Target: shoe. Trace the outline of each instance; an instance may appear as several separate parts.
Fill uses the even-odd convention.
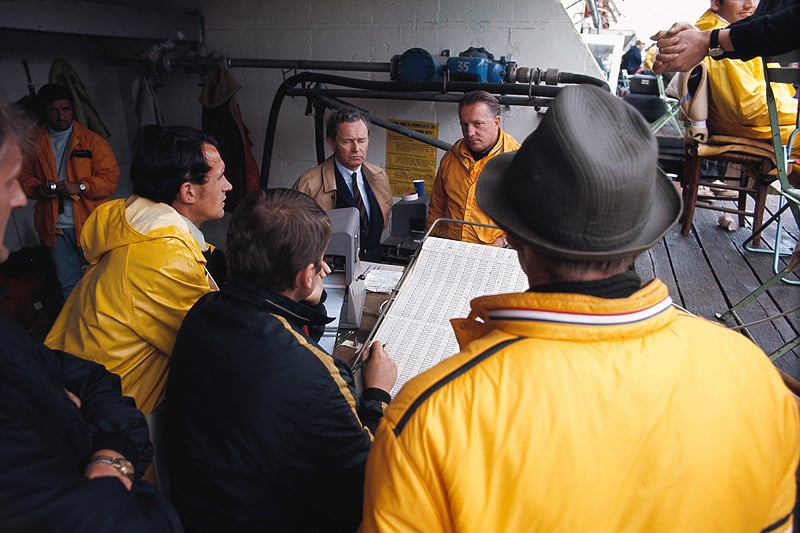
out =
[[[733,190],[725,189],[720,189],[712,187],[715,185],[726,185],[723,181],[719,180],[714,180],[711,184],[710,188],[714,195],[719,197],[728,198],[735,198],[739,196],[738,192]]]

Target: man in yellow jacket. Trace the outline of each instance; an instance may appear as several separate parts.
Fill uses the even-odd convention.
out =
[[[477,187],[478,204],[505,230],[531,286],[528,292],[480,297],[472,301],[470,317],[452,322],[462,351],[406,384],[385,411],[368,458],[362,532],[608,531],[790,531],[800,444],[800,421],[795,400],[764,353],[743,335],[673,307],[666,286],[656,278],[643,284],[632,267],[636,256],[655,245],[677,220],[682,206],[678,192],[658,168],[658,144],[640,113],[606,90],[587,85],[563,87],[539,126],[516,153],[500,155],[487,164]]]
[[[475,193],[478,177],[486,164],[495,156],[518,149],[520,144],[510,135],[501,129],[501,105],[495,97],[484,91],[474,91],[464,95],[459,104],[458,114],[463,136],[442,158],[433,186],[425,228],[430,228],[437,218],[448,218],[484,224],[494,224],[490,217],[483,212],[476,201]],[[505,231],[466,224],[438,223],[432,235],[461,241],[499,246],[506,246]]]
[[[708,128],[710,133],[767,140],[771,139],[771,133],[765,93],[764,71],[761,57],[745,61],[724,58],[716,60],[707,56],[704,60],[708,74],[709,105]],[[712,0],[710,6],[696,22],[696,27],[701,30],[723,29],[735,22],[751,16],[758,5],[759,0]],[[776,83],[773,87],[784,143],[794,128],[797,102],[789,85]],[[795,170],[790,176],[790,181],[800,184],[800,178]]]
[[[46,345],[102,364],[121,378],[123,394],[133,397],[138,408],[147,415],[162,401],[168,366],[177,332],[185,315],[199,297],[216,288],[216,283],[206,269],[208,248],[199,227],[205,221],[222,218],[226,194],[232,187],[225,177],[225,167],[213,138],[196,130],[150,126],[139,133],[131,173],[134,194],[126,199],[114,200],[100,206],[88,219],[80,239],[90,267],[73,291],[45,340]]]

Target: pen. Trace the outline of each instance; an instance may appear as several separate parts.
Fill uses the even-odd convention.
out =
[[[351,371],[355,372],[359,370],[366,364],[367,364],[372,355],[372,351],[370,350],[368,356],[364,357],[359,360],[352,366]],[[382,348],[385,349],[388,343],[382,343]]]

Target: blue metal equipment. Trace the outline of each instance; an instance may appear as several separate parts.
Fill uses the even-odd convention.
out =
[[[447,60],[447,71],[452,81],[468,81],[484,83],[501,83],[513,81],[513,74],[516,69],[516,62],[508,61],[505,56],[501,56],[500,60],[495,60],[493,54],[487,51],[482,47],[477,48],[472,47],[460,53],[458,57],[452,57]]]
[[[444,76],[444,72],[449,54],[449,50],[443,51],[441,55],[433,56],[428,52],[421,48],[410,48],[401,54],[393,56],[391,60],[390,75],[391,79],[397,81],[427,81],[442,80]]]
[[[390,76],[392,80],[401,81],[438,81],[446,78],[452,81],[466,81],[484,83],[510,83],[514,81],[514,73],[516,69],[516,63],[502,56],[499,61],[494,59],[493,54],[482,47],[471,47],[455,57],[450,57],[450,50],[444,50],[439,56],[434,56],[422,48],[412,48],[399,55],[393,56],[391,60]]]

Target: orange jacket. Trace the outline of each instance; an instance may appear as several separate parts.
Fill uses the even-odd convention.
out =
[[[475,194],[478,177],[488,161],[498,154],[517,150],[520,144],[510,135],[501,129],[499,138],[489,154],[476,162],[464,141],[460,139],[442,158],[433,186],[426,224],[426,229],[430,227],[437,218],[448,218],[494,225],[493,220],[479,208]],[[460,224],[439,223],[432,234],[436,236],[473,243],[492,244],[495,240],[505,235],[503,230]]]
[[[67,155],[69,163],[67,169],[67,179],[71,182],[84,184],[87,188],[73,202],[73,210],[76,239],[78,239],[84,223],[93,210],[103,202],[107,201],[116,188],[119,176],[119,167],[110,146],[106,140],[73,120],[73,131],[67,147]],[[19,180],[27,196],[37,201],[34,210],[34,224],[43,244],[50,248],[55,248],[55,226],[58,215],[58,197],[47,197],[42,192],[42,187],[49,180],[58,181],[58,174],[47,127],[43,126],[38,129],[34,145],[35,156],[27,159],[23,167]]]

